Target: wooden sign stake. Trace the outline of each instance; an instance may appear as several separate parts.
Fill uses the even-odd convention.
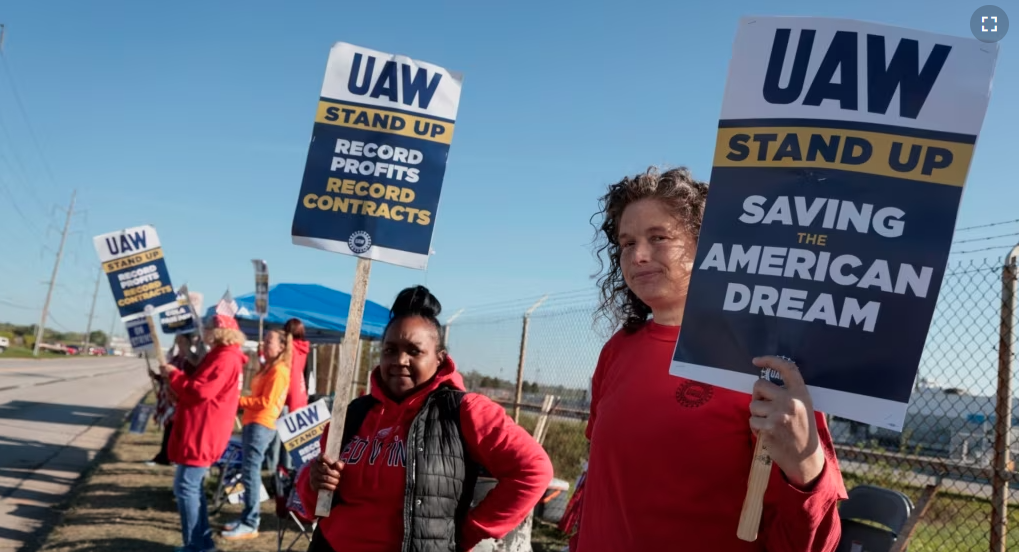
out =
[[[763,439],[759,435],[756,441],[748,481],[748,487],[738,523],[737,537],[743,541],[752,542],[757,539],[762,514],[764,497],[770,478],[773,461],[763,443]],[[783,387],[783,380],[775,370],[770,368],[763,368],[760,377]],[[779,356],[779,358],[790,361],[787,357]]]
[[[338,460],[342,450],[342,440],[344,425],[350,390],[355,378],[357,352],[371,269],[371,260],[359,257],[357,263],[346,326],[340,353],[334,389],[334,398],[326,449],[323,454],[331,460]],[[328,517],[332,505],[333,493],[326,490],[319,490],[315,511],[316,517]]]
[[[762,513],[764,495],[767,488],[773,463],[766,448],[763,444],[763,440],[759,436],[755,447],[748,479],[748,488],[742,508],[737,531],[738,538],[744,541],[751,542],[756,541]]]
[[[163,352],[161,348],[160,341],[157,332],[157,328],[154,321],[153,316],[148,309],[145,316],[151,335],[156,359],[161,366],[167,363]]]

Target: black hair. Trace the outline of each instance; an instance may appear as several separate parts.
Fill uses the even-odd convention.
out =
[[[441,303],[426,287],[419,285],[403,289],[397,296],[390,310],[390,319],[383,333],[385,335],[393,323],[399,320],[410,317],[420,317],[430,322],[435,328],[437,332],[437,341],[442,349],[442,326],[438,319],[442,309]]]

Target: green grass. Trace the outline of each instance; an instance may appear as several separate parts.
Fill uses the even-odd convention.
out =
[[[34,357],[32,348],[12,346],[0,354],[0,358],[11,358],[22,359],[43,358],[47,359],[58,358],[81,358],[73,355],[68,355],[61,353],[56,353],[45,350],[40,351],[39,357]]]
[[[909,544],[910,552],[975,551],[987,552],[989,545],[991,501],[941,490],[933,500]],[[860,484],[872,484],[903,492],[916,503],[920,497],[922,487],[893,481],[884,475],[881,466],[876,466],[875,472],[866,476],[844,473],[843,478],[848,490]],[[1020,544],[1018,525],[1020,518],[1016,505],[1011,505],[1008,511],[1007,530],[1007,550],[1016,550]]]
[[[571,487],[581,472],[582,462],[588,457],[588,441],[584,434],[586,422],[581,420],[573,421],[550,419],[543,445],[549,456],[554,468],[555,477],[570,482]],[[534,431],[538,418],[538,414],[521,412],[520,425],[530,433]]]

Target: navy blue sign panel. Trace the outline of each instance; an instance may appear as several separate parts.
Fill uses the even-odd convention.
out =
[[[352,253],[365,253],[372,247],[402,251],[428,257],[450,145],[395,135],[316,123],[303,177],[300,195],[301,199],[292,227],[292,236],[319,238],[347,244]],[[349,174],[331,169],[338,141],[389,146],[395,151],[399,148],[411,152],[420,152],[421,160],[414,168],[418,170],[416,180],[413,184],[383,175],[366,177],[359,174]]]
[[[141,258],[150,253],[159,253],[159,257],[150,261],[144,261],[137,264],[128,264],[123,268],[107,273],[111,289],[120,314],[121,318],[143,315],[149,305],[160,310],[171,308],[176,304],[176,295],[170,282],[168,270],[160,250],[137,255]],[[104,266],[119,266],[116,261],[104,263]]]
[[[854,21],[814,18],[744,18],[735,41],[717,137],[709,191],[679,336],[670,370],[672,375],[749,393],[762,372],[750,362],[757,356],[776,355],[791,358],[802,371],[816,410],[893,430],[901,430],[948,260],[958,208],[984,114],[996,52],[976,41]]]
[[[129,320],[126,324],[126,329],[131,346],[135,352],[150,351],[155,351],[153,336],[146,317]]]
[[[178,305],[174,308],[163,312],[160,316],[160,322],[163,333],[170,334],[190,333],[197,330],[194,315],[186,296],[178,295]]]
[[[946,265],[961,188],[830,170],[811,170],[715,168],[685,309],[684,321],[674,361],[714,367],[757,378],[761,371],[749,362],[756,355],[785,355],[795,360],[809,385],[904,404],[909,398]],[[861,233],[840,211],[855,219],[865,204],[874,212],[885,206],[896,206],[903,210],[903,234],[892,239],[873,232]],[[770,212],[781,214],[784,201],[794,226],[777,221],[763,223]],[[814,221],[804,226],[797,225],[798,204],[802,213],[816,209]],[[841,220],[848,220],[847,231],[835,229]],[[834,221],[832,230],[823,227],[827,216]],[[740,223],[741,216],[748,220],[761,219],[756,223]],[[876,217],[867,217],[869,229]]]

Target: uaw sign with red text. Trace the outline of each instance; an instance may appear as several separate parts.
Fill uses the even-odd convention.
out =
[[[988,104],[998,46],[973,40],[849,20],[783,17],[742,19],[736,39],[720,119],[709,193],[681,329],[670,372],[681,377],[749,393],[760,372],[750,361],[761,354],[791,357],[801,369],[817,410],[893,430],[901,429],[946,266],[962,191]]]

